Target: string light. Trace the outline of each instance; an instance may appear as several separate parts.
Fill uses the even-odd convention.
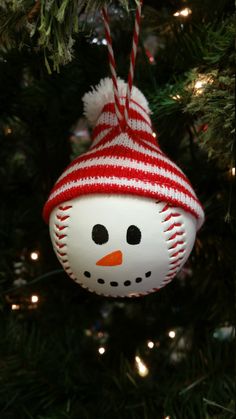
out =
[[[99,39],[96,37],[94,37],[91,41],[92,44],[103,45],[107,45],[107,40],[105,38],[101,39]]]
[[[174,100],[180,100],[181,98],[182,97],[178,94],[177,94],[170,97]]]
[[[88,336],[92,336],[92,331],[90,329],[86,329],[85,331],[85,335]]]
[[[152,135],[155,139],[156,137],[157,136],[155,132],[153,132]]]
[[[209,76],[201,74],[200,74],[198,78],[194,83],[193,87],[195,95],[197,95],[197,96],[202,94],[204,90],[204,87],[208,84],[212,84],[213,82],[213,78]]]
[[[99,354],[102,355],[104,354],[106,350],[105,349],[104,347],[99,347],[98,350]]]
[[[175,331],[171,330],[168,334],[171,339],[175,338],[176,334]]]
[[[170,416],[167,416],[163,419],[170,419]]]
[[[148,375],[149,371],[147,367],[143,362],[139,356],[136,356],[135,359],[136,365],[138,372],[138,374],[142,377],[144,377]]]
[[[154,347],[154,342],[152,341],[148,341],[147,344],[148,348],[153,349]]]
[[[173,16],[177,17],[181,16],[184,17],[188,17],[191,13],[192,15],[192,10],[189,8],[185,8],[181,10],[174,13]]]
[[[35,261],[39,259],[39,252],[38,251],[35,251],[31,252],[30,256],[31,260]]]
[[[37,303],[39,301],[39,297],[36,295],[32,295],[31,298],[31,302],[33,303]]]
[[[197,89],[201,89],[202,88],[204,83],[202,82],[204,81],[200,81],[200,80],[195,83],[195,88]]]
[[[11,307],[12,310],[19,310],[20,309],[20,305],[18,304],[12,304]]]
[[[5,131],[5,135],[10,135],[12,132],[12,128],[8,127],[6,127],[4,131]]]
[[[231,168],[231,173],[233,177],[235,176],[236,172],[236,168],[234,167]]]

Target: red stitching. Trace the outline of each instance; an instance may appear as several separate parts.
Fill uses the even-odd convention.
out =
[[[61,231],[65,229],[67,226],[68,228],[68,225],[62,226],[57,225],[59,224],[55,224],[56,228],[60,230]]]
[[[182,231],[178,232],[177,232],[171,236],[168,240],[169,241],[174,239],[178,236],[181,236],[185,233]]]
[[[65,220],[69,219],[70,215],[62,215],[61,216],[60,211],[66,211],[74,207],[71,205],[60,205],[55,216],[55,219],[59,221],[54,223],[54,229],[55,234],[54,239],[54,243],[57,256],[64,269],[70,277],[74,280],[76,280],[76,278],[73,273],[70,266],[67,265],[69,265],[69,261],[67,257],[66,246],[67,246],[67,242],[66,240],[67,236],[66,231],[62,234],[61,232],[67,228],[68,224],[65,225]],[[60,251],[65,247],[65,251]]]
[[[174,245],[168,248],[170,250],[175,248],[179,245],[181,245],[185,243],[184,241],[177,241]]]
[[[171,258],[178,256],[179,254],[185,252],[185,249],[181,249],[175,253],[172,255],[171,254]]]
[[[162,210],[161,209],[160,213],[166,212],[169,208],[169,206],[167,203]]]
[[[69,218],[69,215],[62,216],[57,214],[56,217],[58,220],[63,221],[64,221]]]
[[[60,248],[61,249],[67,245],[64,243],[58,243],[56,240],[55,242],[56,246]]]
[[[181,231],[174,231],[169,238],[166,238],[166,240],[171,246],[167,249],[170,251],[170,255],[169,268],[167,273],[165,277],[160,286],[161,288],[170,282],[175,276],[180,267],[182,262],[184,258],[185,251],[187,251],[183,247],[185,243],[183,236],[184,236],[184,232],[182,222],[175,222],[173,218],[182,217],[180,213],[176,212],[176,209],[171,207],[167,202],[159,213],[161,214],[168,211],[167,215],[162,222],[164,223],[170,220],[171,224],[167,229],[164,230],[164,234],[181,227]],[[179,250],[172,254],[173,249],[179,248],[177,247],[180,246]],[[172,245],[169,243],[171,240],[175,242]],[[179,237],[183,238],[182,240],[180,239],[178,240]]]
[[[164,222],[168,221],[173,217],[178,217],[181,215],[178,213],[170,213],[164,220]]]
[[[177,270],[179,263],[178,264],[178,265],[171,267],[168,275],[173,273]]]
[[[72,206],[68,205],[69,206],[66,206],[62,207],[64,206],[59,206],[59,210],[65,211],[72,208]]]
[[[167,232],[171,230],[176,227],[181,227],[182,224],[180,223],[174,223],[166,230],[163,231],[166,232]]]
[[[57,238],[60,240],[67,236],[66,234],[60,234],[56,232],[55,233]]]
[[[181,261],[183,260],[183,256],[181,257],[180,257],[176,260],[172,262],[171,263],[172,268],[171,269],[178,266]]]
[[[57,250],[57,254],[62,257],[66,256],[66,253],[63,253]]]

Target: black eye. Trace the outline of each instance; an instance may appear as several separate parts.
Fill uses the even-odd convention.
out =
[[[97,224],[93,227],[92,232],[92,238],[95,243],[99,245],[101,245],[107,242],[109,239],[108,231],[107,231],[106,227],[100,224]]]
[[[139,244],[141,240],[141,232],[137,226],[133,225],[132,225],[127,229],[127,233],[126,237],[128,244],[135,245]]]

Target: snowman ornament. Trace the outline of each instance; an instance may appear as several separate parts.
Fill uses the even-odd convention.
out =
[[[85,288],[100,295],[115,297],[131,297],[145,295],[159,290],[173,279],[189,257],[195,241],[196,233],[204,221],[204,213],[192,187],[185,175],[160,149],[153,134],[149,115],[150,111],[146,99],[138,89],[133,86],[130,104],[129,125],[121,128],[117,122],[113,97],[112,83],[110,79],[104,79],[94,90],[84,96],[85,115],[94,127],[92,145],[88,151],[74,160],[58,179],[44,207],[44,219],[49,223],[51,240],[56,254],[64,269],[72,279]],[[120,79],[118,84],[121,107],[125,102],[126,84]]]

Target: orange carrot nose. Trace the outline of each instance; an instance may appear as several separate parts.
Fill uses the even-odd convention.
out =
[[[108,254],[96,262],[96,265],[103,266],[114,266],[121,265],[122,263],[122,252],[120,251],[115,251],[113,252]]]

